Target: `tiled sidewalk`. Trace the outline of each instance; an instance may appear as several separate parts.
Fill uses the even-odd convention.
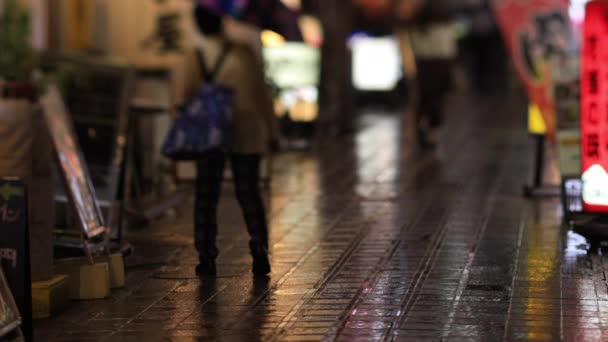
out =
[[[608,284],[604,269],[606,261],[601,255],[589,253],[584,239],[561,228],[557,200],[531,202],[521,198],[521,188],[528,175],[531,143],[525,132],[525,103],[518,97],[483,99],[457,96],[452,100],[444,143],[436,153],[424,154],[413,152],[396,115],[369,114],[362,119],[362,128],[356,136],[329,143],[312,152],[283,154],[275,160],[275,178],[268,199],[271,216],[272,278],[255,280],[251,275],[246,232],[229,184],[221,208],[219,275],[215,280],[195,278],[193,270],[197,258],[191,246],[191,211],[186,207],[176,217],[128,234],[137,251],[128,260],[128,283],[126,289],[115,292],[109,300],[74,303],[63,315],[36,324],[37,341],[189,341],[210,340],[237,341],[402,340],[560,340],[581,341],[608,340]]]

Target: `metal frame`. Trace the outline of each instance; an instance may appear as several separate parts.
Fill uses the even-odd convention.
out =
[[[67,190],[66,192],[73,209],[77,214],[81,227],[84,238],[88,239],[103,235],[107,230],[97,199],[96,193],[90,178],[90,174],[81,150],[76,146],[74,151],[77,157],[85,179],[87,189],[92,197],[93,203],[89,203],[95,211],[97,225],[94,227],[89,227],[89,222],[86,222],[75,204],[76,200],[71,187],[69,179],[66,173],[59,155],[57,142],[53,138],[53,143],[56,152],[55,156],[60,166],[62,177]],[[61,111],[64,116],[65,125],[68,132],[72,137],[74,142],[77,141],[74,126],[69,117],[61,96],[59,89],[56,85],[51,85],[48,89],[47,93],[44,97],[43,104],[44,111],[56,110]],[[56,104],[59,108],[46,108],[46,106],[51,106]],[[52,113],[45,113],[46,116],[52,115]]]
[[[5,303],[14,316],[14,321],[10,322],[4,327],[0,328],[0,338],[20,327],[23,321],[18,309],[3,271],[1,266],[0,268],[0,280],[2,293],[0,294]]]
[[[104,186],[103,197],[99,200],[103,207],[107,208],[107,215],[105,219],[108,230],[121,232],[124,214],[124,207],[122,198],[124,182],[128,139],[130,120],[130,102],[135,90],[135,69],[130,65],[117,60],[93,58],[77,55],[52,56],[45,58],[47,65],[52,67],[63,64],[73,66],[79,69],[88,70],[92,73],[102,73],[115,75],[121,79],[120,99],[117,100],[119,107],[116,111],[114,129],[115,133],[109,143],[112,144],[109,167],[111,171],[107,178],[108,184]],[[73,115],[73,121],[78,121],[78,115]],[[105,216],[100,212],[101,217]],[[112,226],[114,222],[117,226]]]

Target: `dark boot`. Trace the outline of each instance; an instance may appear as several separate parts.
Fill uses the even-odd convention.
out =
[[[257,242],[252,240],[250,243],[250,248],[253,259],[253,264],[252,271],[254,275],[261,276],[267,275],[271,272],[271,268],[268,256],[268,248],[262,243]]]
[[[202,258],[200,259],[199,260],[199,264],[196,266],[195,271],[197,276],[214,276],[217,274],[215,260],[213,259],[206,258]]]
[[[271,270],[268,258],[268,233],[266,213],[260,193],[259,184],[260,165],[261,155],[243,155],[233,154],[231,157],[231,164],[235,180],[236,195],[243,212],[248,231],[251,237],[250,245],[250,249],[253,259],[253,265],[252,270],[255,275],[265,275],[269,274]]]
[[[225,162],[225,157],[222,151],[218,150],[207,152],[207,155],[198,162],[197,168],[196,191],[194,214],[194,235],[196,248],[199,254],[199,264],[196,268],[197,275],[202,276],[214,276],[216,273],[216,266],[215,261],[218,255],[218,250],[216,246],[217,227],[217,206],[220,198],[221,186]]]
[[[199,276],[212,276],[216,275],[216,265],[215,261],[219,253],[215,241],[216,241],[217,225],[203,225],[201,226],[196,226],[195,231],[195,245],[199,255],[199,265],[196,266],[196,274]]]

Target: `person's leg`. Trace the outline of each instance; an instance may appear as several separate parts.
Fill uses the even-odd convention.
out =
[[[478,82],[478,75],[477,71],[478,67],[477,48],[475,44],[475,40],[472,35],[468,35],[461,39],[459,46],[459,53],[462,67],[463,67],[467,85],[467,90],[474,92],[478,91],[477,90]]]
[[[215,150],[210,152],[197,163],[197,171],[194,215],[195,239],[195,246],[198,251],[200,264],[197,268],[197,273],[201,275],[211,275],[215,274],[215,260],[218,254],[218,250],[216,246],[217,226],[217,208],[221,191],[221,184],[223,176],[225,163],[225,156],[223,152],[219,150]]]
[[[442,127],[446,99],[453,82],[452,74],[453,70],[452,67],[453,65],[451,60],[447,59],[443,60],[438,60],[433,63],[433,74],[430,78],[432,82],[431,83],[429,92],[434,101],[430,101],[428,114],[429,116],[429,125],[431,129],[438,129]]]
[[[420,117],[419,122],[419,142],[422,147],[434,147],[439,143],[440,137],[440,130],[443,123],[443,115],[446,97],[452,83],[452,60],[444,59],[425,60],[420,66],[419,73],[419,80],[420,104],[419,113]]]
[[[261,155],[256,155],[231,154],[231,162],[235,183],[237,198],[242,209],[248,231],[251,237],[250,244],[250,249],[254,260],[253,267],[253,273],[263,275],[270,273],[270,265],[268,259],[268,231],[266,214],[260,191],[260,169]]]
[[[435,91],[436,85],[434,84],[435,78],[435,72],[433,68],[433,63],[429,60],[422,59],[418,61],[417,90],[418,99],[416,111],[417,139],[421,148],[433,147],[429,140],[429,134],[431,127],[431,118],[436,116],[437,105],[436,104],[437,100]]]

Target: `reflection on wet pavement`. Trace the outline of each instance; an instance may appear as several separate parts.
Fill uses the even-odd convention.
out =
[[[217,279],[198,279],[192,272],[197,259],[191,244],[191,211],[186,206],[175,216],[148,228],[131,231],[127,236],[137,250],[128,260],[128,286],[105,301],[77,302],[56,318],[36,323],[36,335],[40,341],[193,341],[204,340],[239,341],[398,340],[561,340],[579,341],[608,340],[608,283],[602,251],[591,251],[586,239],[562,228],[558,200],[528,201],[521,197],[521,188],[528,174],[531,144],[522,125],[525,102],[516,95],[508,101],[459,96],[451,100],[449,121],[444,143],[436,153],[421,154],[411,149],[396,114],[368,113],[361,118],[361,129],[356,135],[325,143],[313,152],[284,153],[275,160],[272,192],[268,194],[273,272],[271,278],[255,279],[251,276],[246,232],[229,184],[220,211],[221,222]]]

